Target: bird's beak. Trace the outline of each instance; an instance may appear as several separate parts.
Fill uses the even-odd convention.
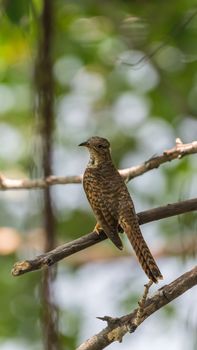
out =
[[[77,146],[86,146],[87,147],[88,146],[88,142],[86,141],[81,143]]]

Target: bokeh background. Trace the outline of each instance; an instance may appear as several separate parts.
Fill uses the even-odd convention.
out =
[[[53,52],[54,96],[53,174],[63,176],[83,173],[88,160],[86,151],[76,146],[92,135],[107,137],[111,142],[113,159],[119,169],[142,163],[150,157],[174,146],[176,137],[180,137],[185,144],[197,139],[197,13],[196,2],[183,0],[170,2],[156,1],[72,1],[56,0],[53,17],[54,25]],[[38,50],[40,16],[43,4],[41,0],[1,2],[0,17],[0,170],[7,178],[34,178],[41,174],[40,163],[40,136],[37,131],[35,67]],[[101,329],[104,325],[95,317],[104,315],[119,316],[125,314],[134,308],[146,281],[145,275],[132,255],[130,246],[125,237],[125,249],[120,254],[108,240],[60,262],[52,286],[52,300],[58,314],[58,327],[59,343],[53,349],[75,349],[78,344]],[[14,279],[10,273],[13,263],[17,260],[34,257],[44,250],[43,215],[43,190],[38,190],[0,191],[0,260],[1,264],[0,283],[0,350],[34,350],[49,349],[44,346],[42,318],[42,272],[34,272]],[[196,292],[195,288],[152,316],[132,335],[127,335],[122,344],[114,343],[109,348],[126,350],[131,347],[138,349],[161,349],[177,350],[197,348],[197,317]],[[163,283],[168,283],[195,265],[197,242],[196,236],[197,224],[196,212],[147,224],[142,227],[144,235],[154,254],[165,278]],[[173,161],[131,181],[128,186],[133,198],[137,212],[169,203],[196,197],[197,193],[196,177],[197,165],[196,155]],[[52,187],[52,200],[55,217],[56,245],[71,240],[91,231],[95,222],[81,185],[60,185]]]

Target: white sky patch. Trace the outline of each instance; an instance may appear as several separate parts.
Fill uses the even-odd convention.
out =
[[[58,176],[76,175],[84,172],[86,166],[88,161],[88,156],[87,152],[79,152],[79,148],[77,143],[75,149],[67,149],[67,151],[61,146],[55,148],[54,154],[54,161],[53,163],[54,173]],[[83,190],[82,185],[71,184],[64,186],[54,186],[52,189],[53,197],[56,208],[61,210],[65,208],[72,210],[80,207],[84,207],[85,194]]]
[[[105,81],[102,75],[98,73],[94,72],[94,73],[89,71],[84,68],[83,68],[76,74],[72,81],[71,86],[73,90],[74,93],[80,96],[87,96],[92,100],[97,100],[103,96],[105,94],[106,90]]]
[[[79,131],[86,128],[88,123],[91,109],[90,105],[90,101],[89,98],[88,98],[73,94],[71,94],[61,98],[58,103],[57,108],[58,118],[59,118],[57,126],[58,128],[58,132],[59,130],[61,134],[61,131],[65,133],[65,130],[75,131]]]
[[[15,101],[14,110],[19,111],[19,112],[22,111],[29,109],[31,110],[32,106],[32,97],[30,92],[30,88],[27,84],[19,85],[20,84],[13,86],[13,90]]]
[[[1,350],[33,350],[40,349],[34,344],[24,342],[26,341],[21,340],[21,341],[17,338],[18,339],[8,340],[10,341],[1,342],[0,345]]]
[[[132,182],[132,188],[134,188],[140,195],[140,193],[145,196],[147,195],[154,196],[160,193],[160,194],[165,193],[166,187],[166,180],[165,175],[161,172],[158,171],[153,174],[152,172],[148,172],[141,177],[136,177]]]
[[[114,105],[113,115],[116,122],[120,128],[126,132],[130,133],[131,132],[130,128],[132,128],[136,127],[143,122],[146,118],[148,114],[149,110],[149,105],[148,100],[140,96],[130,93],[124,93],[119,97]]]
[[[0,84],[0,113],[5,113],[10,111],[14,109],[16,111],[21,111],[26,110],[31,107],[30,94],[30,89],[28,85],[26,84],[18,84],[14,85],[11,87],[5,84]]]
[[[54,73],[55,77],[60,84],[65,85],[70,84],[71,78],[72,80],[77,71],[81,68],[82,64],[82,63],[79,58],[71,55],[67,56],[63,56],[56,61],[54,67]]]
[[[150,157],[155,154],[159,154],[165,150],[175,146],[175,139],[176,137],[173,132],[173,130],[168,122],[165,121],[161,119],[156,118],[152,118],[147,122],[141,125],[140,130],[139,128],[137,136],[140,141],[140,146],[142,149],[145,158],[146,156]]]
[[[4,113],[10,111],[14,107],[15,103],[15,98],[14,94],[13,89],[4,84],[0,84],[0,113]]]
[[[62,129],[66,128],[66,130],[72,133],[80,132],[85,130],[89,128],[92,124],[96,124],[92,117],[90,118],[92,111],[92,107],[95,101],[101,98],[105,93],[105,83],[104,79],[101,74],[89,72],[85,69],[81,69],[74,77],[71,83],[72,92],[68,95],[64,96],[57,101],[57,112],[59,119],[59,127],[58,127],[60,134]]]
[[[83,208],[85,207],[84,203],[85,197],[85,195],[83,191],[82,186],[72,185],[68,185],[64,186],[58,185],[60,186],[54,186],[52,189],[53,198],[55,207],[59,210],[67,209],[69,211],[73,210],[77,208]]]
[[[135,51],[126,51],[121,55],[119,68],[121,69],[121,72],[124,76],[126,81],[133,87],[137,90],[144,93],[149,91],[153,89],[158,85],[159,81],[159,76],[157,72],[153,66],[149,61],[145,59],[141,64],[135,66],[135,62],[136,64],[144,55],[143,53]],[[124,64],[124,62],[134,64],[134,66],[131,65],[131,66]]]
[[[82,173],[88,161],[88,152],[82,152],[83,148],[78,147],[78,144],[77,144],[71,148],[67,146],[67,149],[60,145],[55,148],[53,155],[53,163],[54,173],[58,176],[74,175]],[[85,140],[81,140],[81,142],[83,141]]]
[[[0,158],[1,158],[7,161],[15,161],[20,158],[23,152],[23,145],[24,147],[22,136],[16,128],[12,127],[9,125],[4,123],[0,123],[0,138],[1,142],[0,153]]]
[[[178,137],[180,137],[184,143],[191,142],[197,139],[197,118],[192,118],[188,116],[189,117],[184,117],[181,122],[178,129],[179,130],[179,134]],[[197,94],[196,95],[196,100],[197,98]],[[197,90],[195,91],[197,92]]]
[[[134,152],[131,150],[124,154],[124,155],[121,160],[120,165],[120,169],[128,168],[134,166],[138,165],[144,162],[146,159],[142,150],[135,150]]]

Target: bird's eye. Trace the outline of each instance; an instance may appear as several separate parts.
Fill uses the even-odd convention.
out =
[[[104,147],[100,144],[96,147],[100,148]]]

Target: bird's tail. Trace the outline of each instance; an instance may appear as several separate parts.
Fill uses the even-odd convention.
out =
[[[138,222],[137,217],[133,216],[129,221],[121,220],[121,226],[124,230],[124,231],[127,235],[130,242],[144,271],[150,280],[151,280],[157,284],[158,280],[163,279],[163,277],[150,251],[142,235]]]

